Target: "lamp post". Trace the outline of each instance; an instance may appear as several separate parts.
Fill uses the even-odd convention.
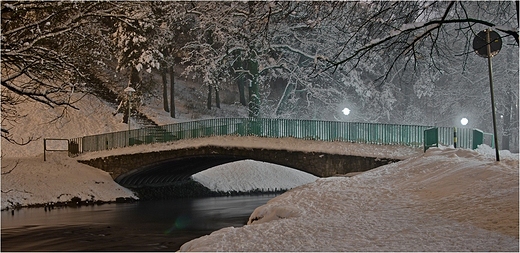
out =
[[[470,121],[466,118],[462,118],[460,121],[460,123],[464,126],[466,126],[469,122]]]
[[[128,129],[130,132],[131,128],[130,123],[130,119],[131,107],[130,98],[132,94],[132,92],[136,92],[134,91],[136,90],[131,87],[129,86],[123,91],[127,92],[128,96],[127,95],[128,105]]]

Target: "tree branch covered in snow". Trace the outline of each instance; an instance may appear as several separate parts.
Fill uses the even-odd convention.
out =
[[[163,106],[167,111],[166,72],[170,75],[170,88],[174,87],[174,66],[184,69],[184,75],[201,85],[200,89],[208,93],[208,108],[215,93],[219,102],[219,91],[226,91],[226,100],[246,106],[251,117],[276,117],[394,123],[411,122],[418,124],[449,124],[445,118],[462,110],[475,112],[466,108],[483,108],[487,102],[475,95],[487,92],[476,80],[473,73],[482,73],[471,45],[476,33],[489,26],[502,36],[504,52],[518,49],[518,2],[504,1],[479,2],[431,1],[233,2],[186,2],[168,1],[136,2],[23,2],[2,2],[1,75],[2,95],[2,137],[12,140],[9,131],[19,117],[16,106],[31,100],[53,107],[77,108],[71,94],[89,91],[99,95],[107,89],[126,98],[123,89],[129,84],[136,89],[134,106],[139,104],[143,95],[154,92],[157,86],[153,81],[143,83],[141,76],[155,77],[159,68],[163,75]],[[494,60],[501,74],[495,77],[507,85],[497,85],[498,106],[508,120],[504,125],[517,122],[518,106],[513,102],[517,96],[517,53],[500,53]],[[126,71],[124,80],[111,77],[119,71]],[[482,125],[490,120],[479,113],[476,117]],[[346,106],[352,113],[346,118],[340,113]],[[439,106],[439,100],[450,100]],[[204,100],[189,102],[203,104]],[[237,99],[232,97],[235,90]]]
[[[2,139],[21,144],[28,141],[18,141],[15,136],[9,135],[9,128],[14,126],[18,117],[24,117],[16,112],[17,105],[30,100],[46,105],[52,108],[67,108],[80,109],[75,106],[77,99],[73,99],[71,95],[75,93],[88,91],[90,85],[89,78],[95,70],[94,65],[102,63],[103,58],[107,56],[106,51],[110,48],[103,33],[109,31],[112,25],[125,19],[124,13],[119,13],[120,4],[111,2],[2,2],[1,25],[2,32],[1,39],[2,46],[1,50],[2,122]]]
[[[493,27],[504,34],[504,38],[512,36],[518,47],[518,28],[510,28],[518,25],[514,17],[518,17],[512,1],[488,2],[435,2],[383,2],[371,3],[355,2],[351,3],[351,8],[364,10],[362,16],[358,16],[356,21],[349,20],[350,24],[346,32],[348,36],[343,47],[334,57],[320,59],[328,63],[327,69],[337,69],[342,65],[348,62],[358,63],[376,55],[390,55],[394,59],[389,62],[384,78],[388,77],[397,61],[418,62],[422,56],[428,54],[431,60],[435,61],[437,55],[446,56],[439,53],[445,47],[450,47],[450,44],[445,44],[439,40],[440,36],[451,36],[452,41],[465,40],[470,45],[476,33],[487,27]]]

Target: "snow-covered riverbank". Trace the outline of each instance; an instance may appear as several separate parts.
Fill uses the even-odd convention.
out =
[[[494,151],[485,146],[476,151],[448,148],[433,148],[422,156],[378,168],[353,177],[338,177],[319,179],[315,182],[294,189],[281,195],[255,210],[246,226],[225,228],[187,243],[181,247],[181,251],[510,251],[519,252],[518,225],[518,200],[519,168],[518,155],[503,151],[500,163],[494,160]]]
[[[85,165],[79,163],[62,152],[61,154],[51,154],[47,156],[47,161],[43,162],[43,156],[28,158],[6,158],[2,159],[1,194],[1,209],[51,203],[64,202],[71,200],[73,197],[77,197],[84,201],[114,201],[118,198],[137,198],[132,191],[118,185],[107,172]]]

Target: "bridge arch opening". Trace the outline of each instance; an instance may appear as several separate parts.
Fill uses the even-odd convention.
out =
[[[88,160],[79,160],[80,162],[88,164],[111,173],[117,183],[131,189],[149,187],[163,187],[166,194],[169,186],[183,191],[194,185],[183,185],[195,182],[189,177],[199,172],[221,164],[249,159],[276,164],[299,170],[320,177],[325,177],[365,171],[399,160],[370,157],[363,157],[330,153],[258,148],[228,147],[209,145],[197,147],[156,151],[131,154],[126,154],[95,158]],[[182,196],[191,197],[189,192],[183,192]],[[210,190],[199,184],[194,187],[201,187],[209,191]]]
[[[227,155],[211,155],[209,156],[192,156],[165,160],[130,171],[117,177],[115,181],[119,184],[135,191],[142,200],[151,199],[165,199],[183,197],[196,197],[253,193],[280,193],[298,186],[315,181],[318,177],[294,168],[272,163]]]
[[[168,159],[156,162],[130,171],[115,178],[116,183],[128,188],[151,187],[157,187],[174,184],[181,182],[189,181],[192,175],[219,165],[246,159],[229,155],[198,155],[194,156],[189,156],[185,157]]]

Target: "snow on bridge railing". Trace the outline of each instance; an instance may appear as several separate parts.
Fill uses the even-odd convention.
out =
[[[349,122],[289,119],[249,118],[216,118],[177,123],[160,126],[101,134],[69,139],[74,151],[69,154],[74,155],[85,152],[98,151],[144,144],[167,142],[178,140],[204,137],[233,135],[238,136],[252,136],[276,138],[290,137],[308,140],[331,141],[339,141],[386,145],[401,145],[415,147],[422,147],[424,140],[424,131],[432,127],[429,126],[403,125],[391,124]],[[472,128],[467,131],[460,131],[459,143],[471,143],[472,135]],[[443,145],[449,145],[449,141],[439,137],[439,143]],[[471,148],[471,144],[464,144],[459,147]]]

